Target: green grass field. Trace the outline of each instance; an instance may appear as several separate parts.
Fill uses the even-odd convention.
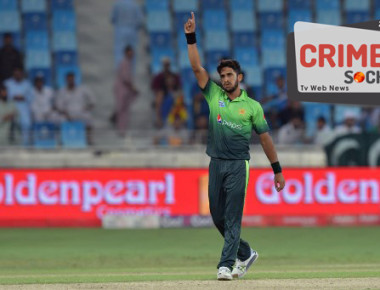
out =
[[[215,280],[216,266],[222,246],[222,239],[215,229],[181,229],[135,230],[73,229],[0,229],[0,284],[47,283],[108,282],[171,280]],[[372,227],[362,228],[244,228],[242,236],[259,252],[260,258],[247,275],[247,279],[268,279],[372,277],[380,277],[380,228]]]

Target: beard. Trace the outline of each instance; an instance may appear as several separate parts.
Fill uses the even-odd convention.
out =
[[[228,93],[232,93],[237,89],[239,84],[237,79],[235,83],[231,88],[227,89],[227,88],[223,86],[224,90]]]

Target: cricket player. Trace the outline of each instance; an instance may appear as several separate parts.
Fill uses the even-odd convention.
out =
[[[261,144],[265,153],[271,164],[274,172],[274,184],[277,191],[283,190],[285,182],[272,140],[268,132],[269,128],[265,119],[262,107],[259,103],[248,96],[246,91],[240,88],[240,83],[243,78],[239,63],[235,60],[222,60],[217,68],[220,77],[222,88],[213,82],[201,64],[196,43],[196,26],[194,12],[184,26],[190,63],[198,83],[208,103],[210,110],[208,143],[206,152],[211,158],[209,169],[209,201],[212,218],[215,225],[224,238],[224,245],[218,267],[217,280],[230,280],[244,276],[251,265],[258,257],[258,253],[252,249],[248,243],[240,238],[242,216],[249,176],[249,144],[253,128],[259,136]]]

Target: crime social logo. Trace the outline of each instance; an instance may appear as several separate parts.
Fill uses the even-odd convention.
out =
[[[380,44],[379,40],[380,32],[373,30],[359,29],[350,27],[334,26],[303,22],[297,22],[294,29],[297,78],[297,88],[300,93],[372,93],[379,92],[380,88]]]

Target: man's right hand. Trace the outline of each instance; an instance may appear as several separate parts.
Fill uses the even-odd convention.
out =
[[[185,23],[184,27],[185,33],[191,33],[195,32],[196,27],[195,20],[194,12],[191,12],[191,19],[190,17],[186,23]]]

